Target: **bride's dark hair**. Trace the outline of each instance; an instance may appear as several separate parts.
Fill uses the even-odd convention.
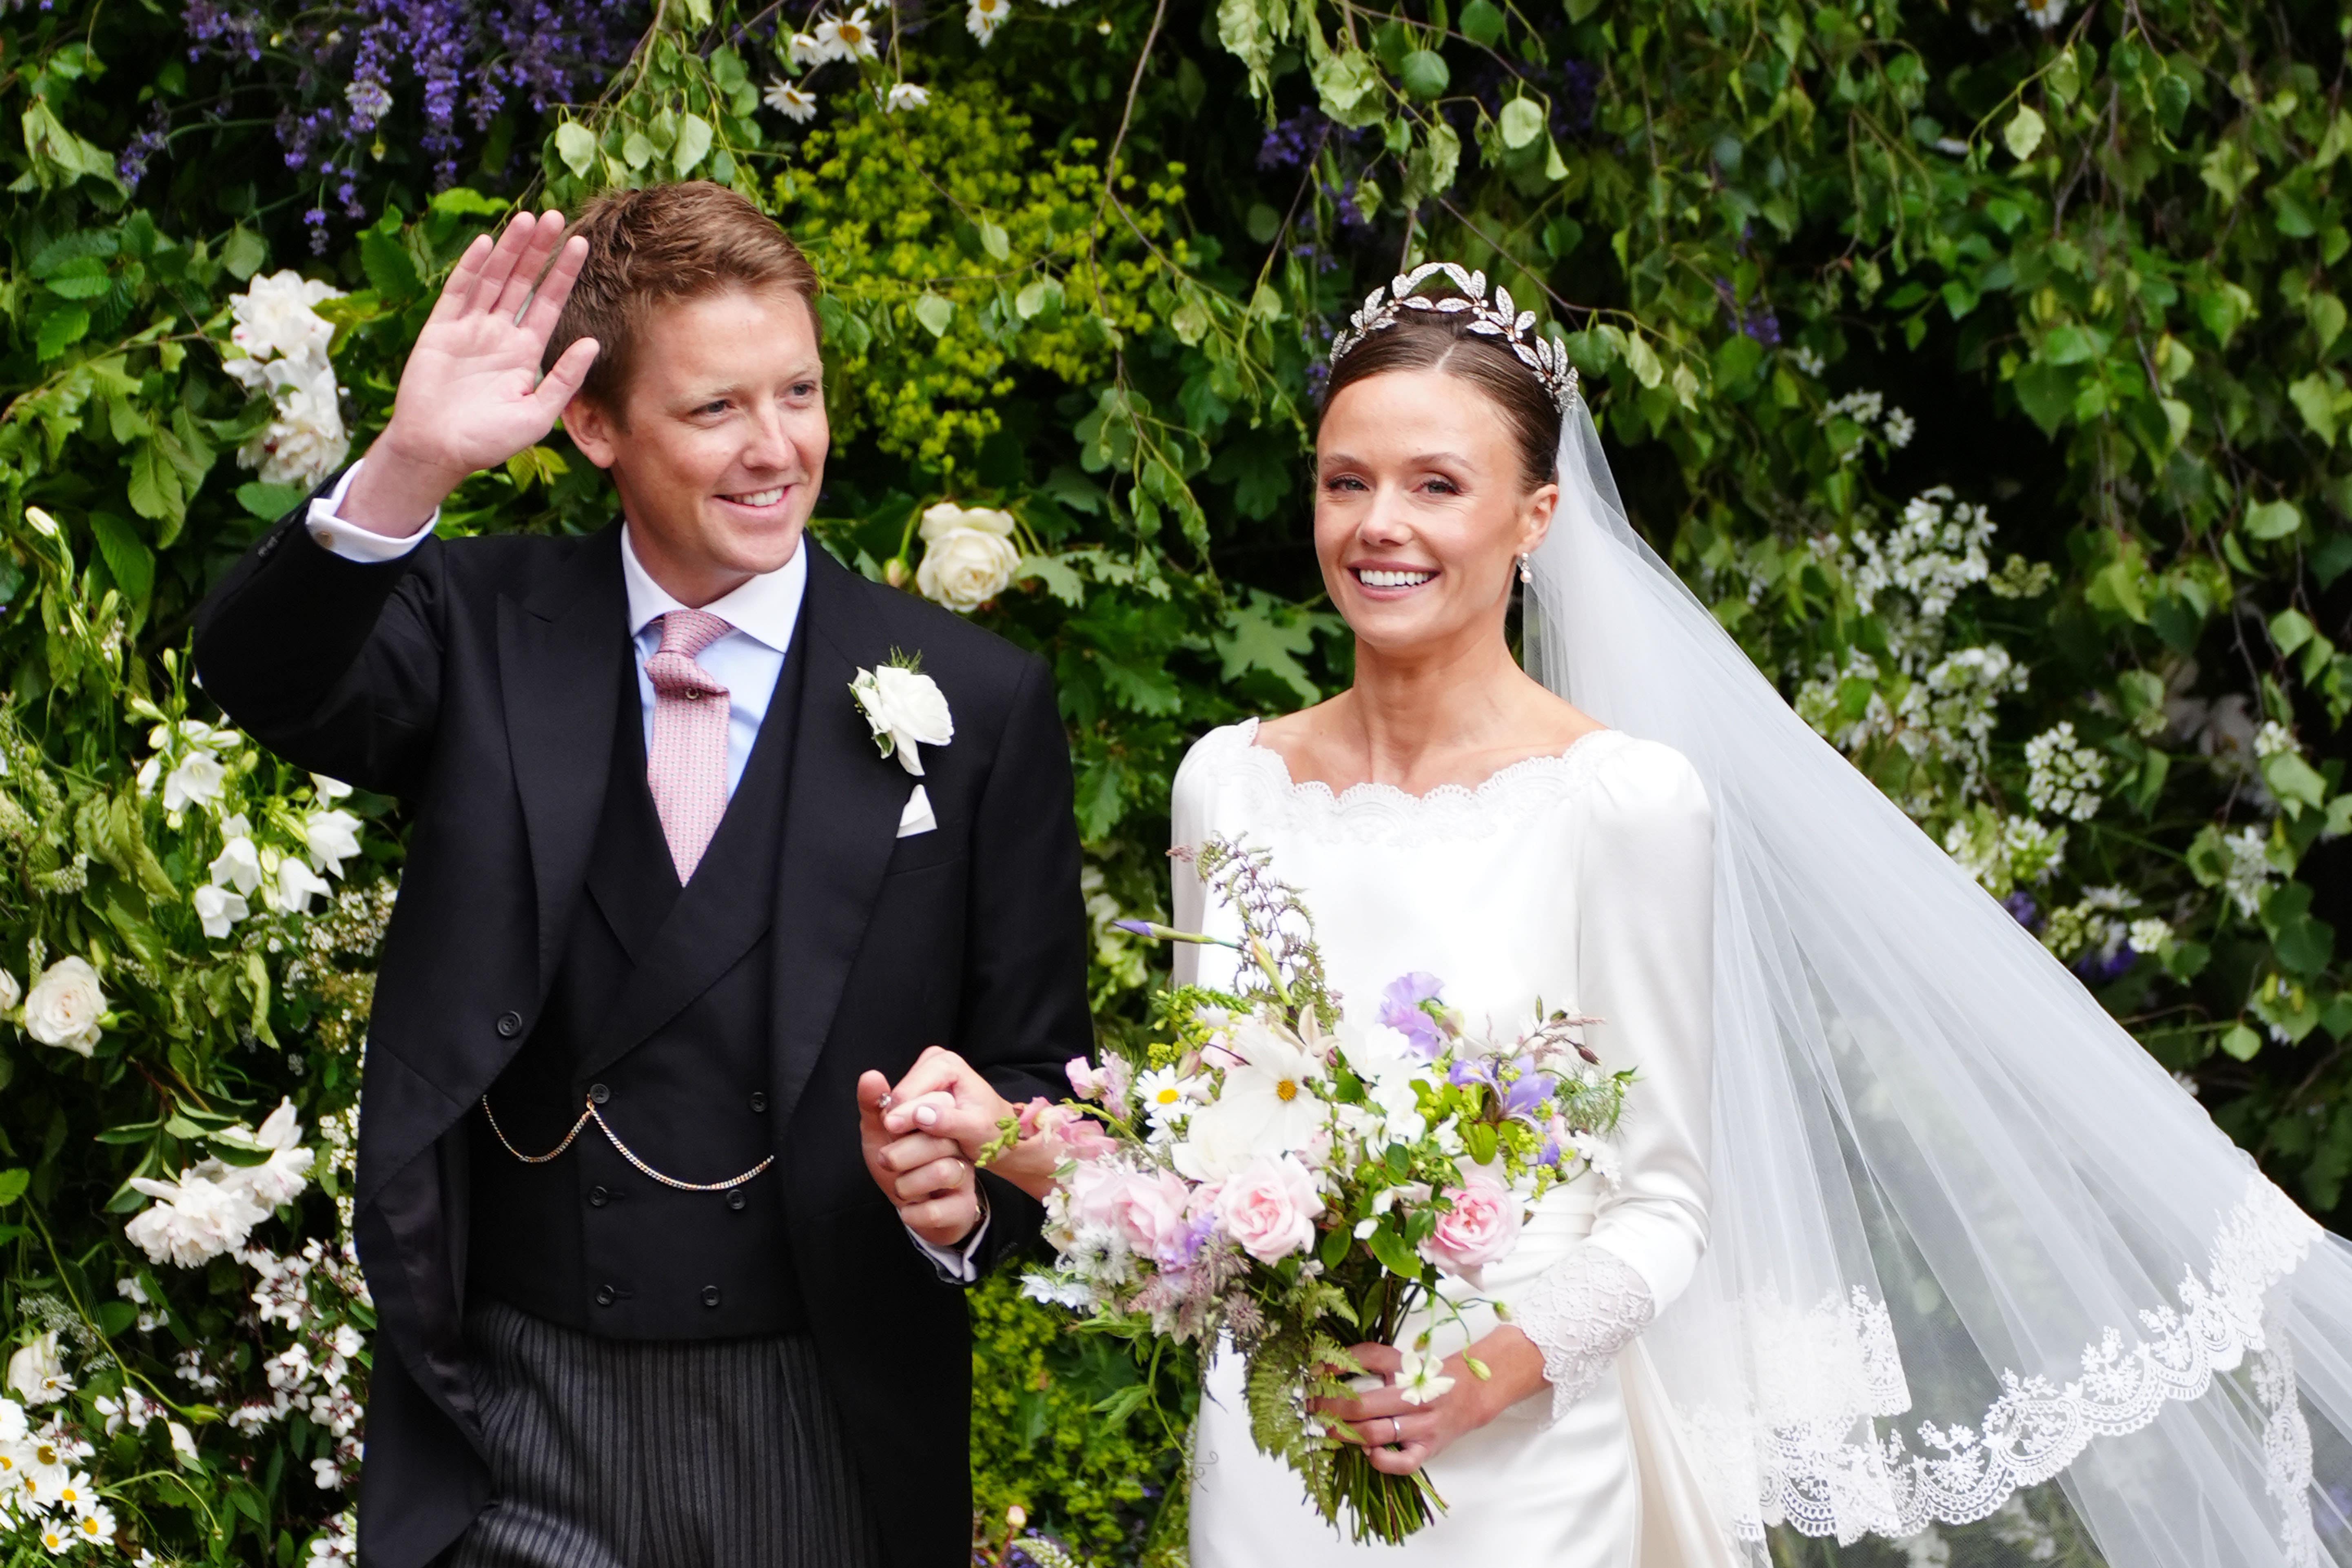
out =
[[[1535,374],[1497,340],[1467,330],[1468,313],[1405,310],[1390,324],[1371,333],[1334,363],[1317,408],[1317,432],[1340,392],[1360,381],[1394,371],[1440,370],[1471,383],[1501,408],[1518,447],[1525,488],[1530,490],[1553,480],[1562,422],[1560,411]],[[1448,285],[1422,290],[1420,297],[1441,299],[1459,292]]]

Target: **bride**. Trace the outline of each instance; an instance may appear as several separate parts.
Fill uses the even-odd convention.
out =
[[[1384,1384],[1337,1407],[1383,1470],[1426,1470],[1447,1511],[1400,1547],[1346,1545],[1250,1440],[1235,1357],[1213,1365],[1194,1445],[1193,1568],[1473,1563],[1481,1568],[1702,1568],[1767,1562],[1768,1526],[1851,1542],[2018,1510],[2017,1493],[2055,1479],[2086,1535],[2116,1568],[2305,1568],[2352,1563],[2352,1249],[2301,1215],[2036,942],[1794,714],[1626,524],[1570,371],[1482,276],[1433,263],[1371,297],[1337,342],[1318,435],[1315,543],[1331,600],[1358,638],[1355,685],[1315,709],[1204,736],[1179,770],[1171,815],[1179,846],[1218,833],[1272,849],[1276,872],[1307,897],[1332,981],[1357,1007],[1410,972],[1442,977],[1446,1003],[1507,1035],[1538,1008],[1583,1012],[1604,1066],[1634,1070],[1613,1171],[1549,1193],[1451,1331],[1448,1393],[1418,1405]],[[893,1092],[890,1131],[930,1130],[977,1152],[1009,1110],[950,1054],[933,1052]],[[1173,892],[1179,927],[1231,934],[1180,860]],[[1039,1138],[992,1167],[1042,1194],[1059,1152]],[[2021,1528],[2000,1533],[1987,1563],[2047,1561],[2055,1545]],[[1227,981],[1228,949],[1180,949],[1178,980]],[[1528,604],[1525,668],[1510,653],[1505,618],[1516,585]],[[1396,1367],[1391,1348],[1357,1347],[1375,1373]]]

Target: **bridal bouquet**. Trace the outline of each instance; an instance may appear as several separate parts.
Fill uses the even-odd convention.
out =
[[[1433,1329],[1464,1304],[1463,1291],[1439,1292],[1446,1278],[1478,1289],[1483,1270],[1513,1251],[1527,1205],[1552,1185],[1585,1175],[1614,1180],[1613,1131],[1631,1074],[1603,1072],[1579,1031],[1596,1020],[1552,1011],[1508,1040],[1476,1033],[1444,1000],[1443,981],[1423,973],[1398,977],[1370,1009],[1346,1008],[1326,984],[1308,912],[1296,891],[1271,876],[1268,855],[1213,837],[1189,854],[1205,885],[1240,915],[1238,942],[1137,923],[1139,935],[1235,947],[1244,955],[1234,992],[1180,986],[1157,998],[1157,1026],[1142,1049],[1070,1063],[1076,1101],[1032,1104],[1003,1123],[982,1162],[1024,1137],[1050,1132],[1066,1152],[1046,1205],[1055,1264],[1024,1279],[1025,1294],[1075,1310],[1084,1327],[1155,1350],[1228,1337],[1246,1360],[1247,1408],[1257,1447],[1297,1470],[1319,1511],[1362,1540],[1402,1541],[1444,1506],[1426,1479],[1376,1471],[1341,1423],[1318,1421],[1307,1402],[1353,1393],[1351,1343],[1395,1343],[1409,1402],[1433,1401],[1452,1385],[1430,1347]]]

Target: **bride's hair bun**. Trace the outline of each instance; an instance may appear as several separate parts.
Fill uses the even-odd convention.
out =
[[[1438,370],[1469,382],[1499,406],[1518,446],[1524,482],[1528,489],[1553,481],[1565,402],[1576,395],[1576,373],[1557,361],[1558,346],[1526,331],[1514,334],[1496,330],[1499,318],[1483,297],[1483,277],[1446,264],[1433,264],[1398,280],[1396,297],[1377,291],[1335,342],[1330,372],[1318,405],[1318,428],[1340,393],[1356,383],[1390,372]],[[1436,286],[1423,290],[1419,283],[1442,273]],[[1475,279],[1482,286],[1475,296],[1464,284]],[[1497,289],[1498,300],[1507,306],[1508,297]]]

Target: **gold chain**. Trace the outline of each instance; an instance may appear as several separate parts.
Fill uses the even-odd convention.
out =
[[[555,1149],[541,1156],[527,1155],[514,1146],[499,1124],[486,1094],[480,1100],[487,1119],[502,1145],[519,1160],[530,1165],[550,1163],[563,1153],[593,1118],[615,1150],[636,1170],[658,1183],[676,1190],[698,1193],[723,1192],[743,1184],[767,1170],[775,1161],[773,1152],[753,1167],[736,1176],[712,1184],[691,1184],[676,1179],[654,1169],[627,1147],[601,1115],[592,1096],[585,1099],[583,1112]]]

